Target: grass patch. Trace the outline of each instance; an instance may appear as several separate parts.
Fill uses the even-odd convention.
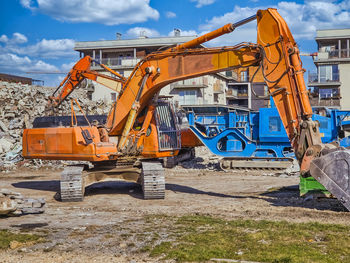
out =
[[[313,223],[291,223],[283,221],[278,222],[270,221],[238,220],[229,221],[206,216],[185,216],[175,219],[174,224],[169,224],[168,233],[177,233],[169,236],[169,240],[162,240],[154,241],[143,251],[150,251],[150,255],[156,257],[161,257],[165,259],[174,259],[180,262],[187,261],[206,261],[212,258],[218,258],[276,263],[321,262],[350,262],[350,226]]]
[[[25,244],[29,244],[27,243],[34,244],[39,242],[43,242],[43,236],[38,235],[34,234],[29,234],[13,233],[7,230],[0,230],[0,249],[6,249],[10,247],[10,243],[13,241],[20,242],[18,243]]]

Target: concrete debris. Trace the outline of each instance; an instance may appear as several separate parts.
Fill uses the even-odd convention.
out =
[[[0,154],[6,153],[13,147],[13,143],[8,140],[5,138],[1,138],[0,141]]]
[[[199,147],[195,147],[195,154],[196,158],[179,163],[181,167],[188,169],[197,169],[216,170],[220,170],[220,166],[219,161],[221,157],[215,155],[211,153],[207,147],[203,146]]]
[[[300,172],[300,167],[297,160],[296,159],[294,160],[293,161],[292,165],[285,170],[285,173],[289,174],[298,173]]]
[[[55,161],[24,160],[21,154],[22,150],[22,139],[23,129],[28,128],[32,128],[32,124],[35,118],[50,115],[53,113],[46,111],[48,99],[52,94],[56,88],[45,87],[16,83],[11,83],[0,81],[0,171],[8,172],[13,169],[24,166],[25,167],[39,168],[43,166],[51,166],[56,167],[64,162]],[[76,98],[86,114],[107,114],[110,106],[103,101],[92,101],[88,99],[87,91],[83,89],[78,89],[70,95],[71,98]],[[68,100],[62,103],[55,114],[58,116],[65,116],[70,115],[70,102]],[[76,114],[82,114],[77,109]]]
[[[41,198],[37,199],[30,198],[26,198],[20,193],[16,192],[6,189],[0,189],[0,215],[4,215],[9,216],[17,215],[32,214],[43,213],[45,209],[45,203],[46,205],[45,199]]]

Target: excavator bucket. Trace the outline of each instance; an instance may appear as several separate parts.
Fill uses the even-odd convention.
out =
[[[350,150],[340,149],[342,150],[336,150],[322,156],[313,160],[310,165],[310,174],[319,182],[333,195],[350,211]]]

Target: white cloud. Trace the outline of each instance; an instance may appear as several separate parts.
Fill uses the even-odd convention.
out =
[[[59,69],[55,66],[44,62],[45,61],[39,60],[33,61],[27,56],[22,57],[15,54],[9,53],[5,53],[7,54],[0,54],[0,59],[1,63],[0,66],[0,70],[3,72],[14,72],[14,73],[18,72],[41,71],[56,71]]]
[[[136,27],[129,29],[126,33],[128,37],[136,38],[141,36],[148,37],[156,37],[160,36],[159,32],[153,29],[142,27]]]
[[[75,62],[65,63],[61,65],[61,70],[64,72],[69,72],[77,62],[78,61],[73,61]]]
[[[31,0],[20,0],[20,2],[22,5],[23,6],[27,8],[31,8],[32,4],[33,4]]]
[[[175,18],[176,16],[177,15],[173,12],[169,11],[165,13],[166,17],[169,18]]]
[[[180,36],[196,36],[198,35],[196,31],[194,30],[180,30]],[[170,31],[168,34],[168,36],[174,36],[175,32],[174,34],[174,31]]]
[[[22,44],[27,42],[28,40],[26,36],[20,33],[16,32],[15,34],[14,32],[12,38],[10,38],[6,35],[5,34],[1,35],[0,40],[0,42],[10,44]]]
[[[338,2],[336,1],[309,0],[301,4],[294,2],[280,2],[274,6],[247,7],[235,6],[232,12],[229,12],[221,16],[217,16],[213,17],[204,24],[200,25],[201,34],[214,30],[228,23],[233,23],[255,14],[258,9],[266,9],[269,7],[277,8],[277,10],[286,21],[295,39],[311,40],[314,39],[316,33],[316,29],[324,29],[343,28],[350,27],[350,0]],[[247,41],[256,42],[256,22],[252,22],[237,29],[232,33],[210,41],[209,45],[233,45],[239,42]]]
[[[197,2],[196,7],[199,8],[203,6],[212,4],[217,0],[191,0],[191,2],[196,2],[196,4]]]
[[[68,57],[73,56],[76,52],[72,49],[74,49],[75,41],[71,39],[59,39],[51,40],[43,39],[37,43],[33,45],[29,45],[25,47],[17,49],[17,53],[22,54],[26,54],[30,56],[37,57],[49,58]]]
[[[37,79],[45,80],[46,85],[47,84],[53,85],[52,76],[50,75],[27,74],[27,72],[58,72],[60,68],[64,71],[68,71],[72,66],[73,63],[64,64],[59,67],[55,65],[63,63],[56,59],[69,57],[72,59],[78,57],[77,52],[74,52],[74,41],[70,39],[63,39],[49,40],[43,39],[31,45],[25,44],[28,40],[27,37],[20,33],[14,33],[11,38],[5,35],[0,36],[0,72],[18,75],[23,75]],[[51,59],[49,64],[45,59]]]
[[[0,41],[1,42],[5,43],[9,41],[7,40],[9,40],[7,36],[3,34],[2,36],[1,34]]]
[[[26,43],[28,40],[26,36],[20,33],[17,32],[13,34],[12,42],[13,41],[14,43],[23,44],[21,43]]]
[[[77,22],[88,22],[99,23],[108,25],[129,24],[143,22],[147,21],[149,19],[153,19],[157,20],[159,17],[159,12],[150,6],[150,0],[131,0],[127,1],[123,0],[59,0],[61,1],[53,0],[21,0],[22,6],[36,12],[48,15],[60,21]]]
[[[59,39],[51,40],[43,39],[35,44],[29,45],[22,45],[27,42],[27,37],[20,33],[14,33],[12,38],[9,39],[5,34],[0,37],[0,41],[6,45],[2,46],[0,44],[0,50],[4,53],[9,52],[27,56],[32,57],[51,58],[68,57],[73,56],[76,52],[72,49],[74,49],[75,41],[71,39]]]
[[[255,14],[259,8],[255,8],[235,6],[232,12],[229,12],[221,16],[216,16],[212,18],[205,24],[200,25],[199,28],[201,31],[200,35],[207,33],[223,26],[228,23],[233,23],[241,20]],[[213,40],[204,45],[213,46],[217,46],[226,45],[231,46],[236,44],[240,42],[256,42],[256,22],[252,22],[250,23],[238,28],[233,32],[220,37]]]

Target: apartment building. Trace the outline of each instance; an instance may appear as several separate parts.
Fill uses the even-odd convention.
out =
[[[350,29],[335,29],[331,30],[317,30],[316,38],[315,39],[319,48],[313,59],[318,72],[309,72],[308,77],[308,85],[311,89],[311,102],[312,106],[325,106],[346,109],[350,109],[350,73]]]
[[[165,48],[187,42],[197,36],[180,36],[178,30],[173,37],[169,37],[149,38],[145,36],[141,36],[136,39],[122,39],[120,34],[117,34],[117,40],[112,40],[92,41],[76,42],[75,46],[75,50],[79,52],[81,57],[88,55],[98,62],[106,65],[126,77],[130,75],[135,65],[144,57],[152,52],[161,50]],[[225,93],[227,78],[224,74],[219,73],[181,81],[168,85],[161,90],[160,95],[171,97],[176,102],[180,105],[211,104],[216,103],[225,103]],[[101,85],[95,83],[88,85],[92,100],[104,99],[107,103],[116,100],[116,93]],[[97,63],[93,63],[91,70],[101,71],[105,74],[110,75],[109,73],[104,71]]]
[[[258,110],[259,108],[268,107],[270,104],[268,93],[268,89],[264,81],[261,71],[254,73],[258,69],[255,67],[251,67],[249,68],[244,68],[233,70],[231,74],[232,78],[227,85],[228,87],[226,93],[226,104],[236,106],[249,108],[254,110]],[[255,75],[254,79],[251,79],[253,75]]]

